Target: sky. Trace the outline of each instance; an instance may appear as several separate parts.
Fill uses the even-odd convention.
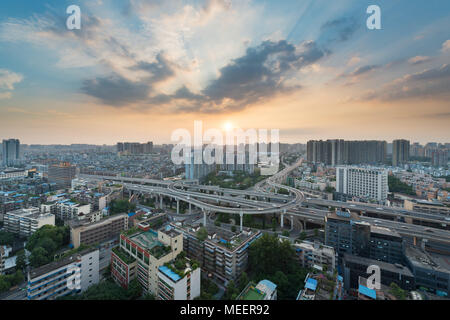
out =
[[[450,2],[439,0],[273,0],[52,0],[0,0],[0,139],[17,138],[26,144],[68,144],[75,143],[114,144],[119,141],[169,143],[174,130],[182,128],[192,131],[195,119],[203,122],[203,128],[279,129],[281,142],[303,143],[311,139],[365,139],[388,140],[405,138],[415,142],[450,142]],[[368,6],[374,4],[381,8],[381,30],[369,30],[366,25]],[[68,30],[66,8],[77,4],[81,10],[81,30]]]

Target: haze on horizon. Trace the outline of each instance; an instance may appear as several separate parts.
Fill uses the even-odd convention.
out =
[[[346,0],[341,1],[313,0],[255,1],[208,0],[186,1],[103,0],[77,1],[82,11],[82,30],[66,30],[66,9],[73,1],[43,1],[19,0],[0,3],[0,139],[17,138],[24,144],[63,144],[80,143],[112,145],[119,141],[169,143],[172,131],[178,128],[192,130],[194,120],[202,120],[205,127],[222,129],[230,122],[234,127],[280,129],[281,143],[305,143],[309,139],[386,140],[404,138],[414,142],[450,142],[450,2],[413,0],[377,1],[382,11],[382,30],[368,30],[366,9],[374,1]]]

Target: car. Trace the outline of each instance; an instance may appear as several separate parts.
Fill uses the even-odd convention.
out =
[[[433,233],[434,231],[430,229],[425,229],[426,233],[427,232]]]
[[[408,227],[406,226],[401,226],[401,228],[408,229]]]

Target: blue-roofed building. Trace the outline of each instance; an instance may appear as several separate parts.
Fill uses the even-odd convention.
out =
[[[250,282],[239,295],[235,300],[277,300],[277,285],[269,280],[261,280],[256,286],[254,282]]]
[[[358,289],[358,293],[359,295],[363,295],[371,299],[376,300],[377,297],[376,292],[374,289],[367,288],[367,287],[360,284]]]

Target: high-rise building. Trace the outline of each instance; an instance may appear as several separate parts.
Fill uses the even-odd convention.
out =
[[[314,141],[312,140],[307,142],[307,161],[314,163],[322,163],[333,166],[347,164],[376,164],[383,163],[386,158],[386,141],[350,141],[340,140]]]
[[[117,151],[119,154],[132,155],[145,154],[149,154],[153,152],[153,142],[149,142],[141,144],[142,143],[132,142],[118,142],[117,145]]]
[[[448,150],[446,149],[440,149],[432,152],[432,157],[431,155],[432,161],[432,165],[436,167],[446,167],[448,163]]]
[[[393,166],[401,166],[408,163],[409,159],[410,149],[410,142],[407,140],[394,140],[393,142],[392,163]]]
[[[20,141],[17,139],[11,139],[7,140],[3,140],[2,146],[3,164],[5,166],[12,166],[16,161],[20,159]]]
[[[56,183],[58,188],[67,188],[71,187],[71,181],[75,178],[76,172],[76,166],[72,165],[68,162],[64,162],[59,164],[50,166],[48,170],[48,179],[50,183]]]
[[[336,168],[336,190],[337,192],[353,196],[376,200],[383,203],[387,198],[388,190],[388,174],[386,170],[378,168],[362,167],[340,166]]]

